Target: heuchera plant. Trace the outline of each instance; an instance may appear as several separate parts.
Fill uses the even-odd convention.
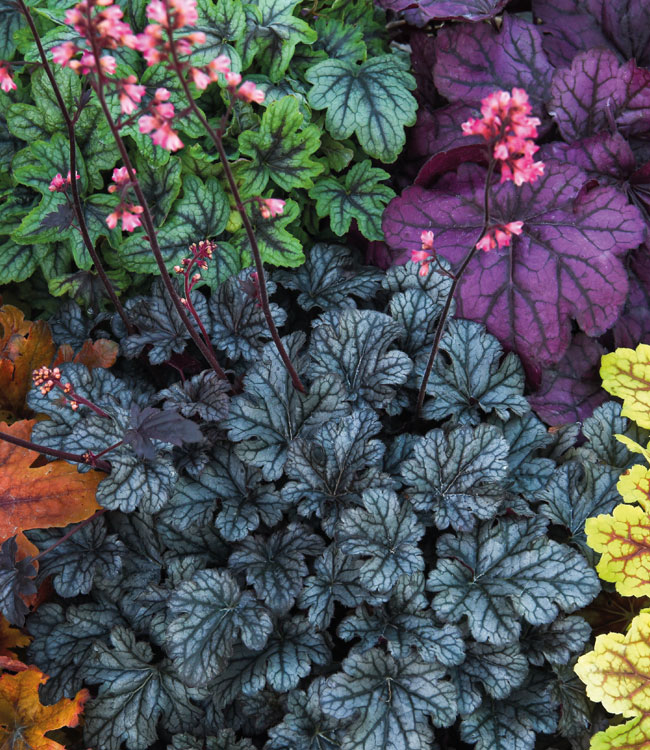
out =
[[[495,185],[490,203],[493,224],[523,223],[507,248],[473,257],[456,291],[458,315],[484,323],[508,350],[516,351],[525,363],[534,409],[548,423],[558,425],[589,415],[605,398],[596,375],[601,354],[617,345],[631,346],[650,337],[647,228],[650,218],[648,195],[650,118],[648,37],[649,3],[620,0],[533,0],[531,15],[501,0],[467,0],[460,2],[381,0],[381,6],[401,13],[408,23],[420,26],[435,22],[420,33],[407,27],[403,38],[410,43],[412,61],[418,84],[418,121],[410,133],[401,172],[412,175],[412,186],[403,178],[404,191],[389,204],[383,223],[386,239],[382,262],[403,261],[420,248],[421,232],[434,232],[436,250],[456,271],[483,222],[483,187],[489,162],[478,146],[484,136],[460,137],[459,125],[475,115],[483,99],[495,90],[522,87],[529,93],[540,136],[538,157],[547,166],[539,179],[518,188],[510,182]]]
[[[648,693],[650,634],[650,610],[642,609],[631,622],[625,633],[613,632],[597,636],[594,650],[579,658],[575,670],[587,687],[587,693],[592,700],[601,702],[607,710],[629,720],[611,726],[593,737],[591,747],[595,750],[607,750],[611,748],[645,748],[650,740],[650,697]],[[588,545],[601,555],[597,568],[602,579],[615,585],[617,591],[624,596],[643,597],[650,595],[650,556],[647,543],[650,526],[650,468],[642,463],[631,466],[619,478],[617,488],[624,502],[616,506],[610,514],[603,514],[587,519],[585,527]],[[608,392],[623,399],[622,412],[644,430],[650,429],[650,414],[648,376],[650,372],[650,347],[642,344],[635,349],[621,348],[603,357],[601,371],[603,386]],[[650,463],[650,443],[644,446],[627,435],[614,436],[629,449]],[[645,432],[643,443],[648,443]]]

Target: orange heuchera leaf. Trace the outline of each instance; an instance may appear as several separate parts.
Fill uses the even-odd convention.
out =
[[[85,702],[89,697],[88,691],[84,688],[72,699],[64,698],[50,706],[45,706],[40,703],[38,692],[39,685],[46,682],[48,677],[36,668],[31,667],[15,675],[5,673],[0,678],[0,747],[16,750],[66,750],[61,744],[46,737],[45,733],[67,726],[72,727],[77,726]]]
[[[0,440],[0,542],[22,531],[37,528],[60,527],[85,520],[100,508],[95,499],[96,487],[105,476],[100,472],[92,471],[83,474],[78,473],[76,467],[64,461],[57,461],[35,468],[29,468],[39,454]],[[10,426],[0,423],[0,430],[28,440],[36,420],[23,420]]]
[[[0,616],[0,669],[7,669],[13,671],[21,671],[29,668],[24,663],[18,660],[17,655],[12,649],[26,646],[31,642],[31,637],[23,633],[18,629],[11,626],[4,616]]]
[[[26,412],[25,398],[31,386],[33,370],[43,365],[50,365],[55,349],[48,324],[43,321],[30,322],[24,320],[24,316],[18,309],[11,306],[5,306],[0,309],[0,326],[2,330],[0,337],[0,417],[6,419],[24,416]]]
[[[114,364],[117,358],[119,347],[117,343],[107,339],[99,339],[93,342],[89,339],[84,342],[80,351],[75,355],[72,346],[65,344],[60,346],[57,352],[53,367],[65,362],[71,362],[83,364],[90,370],[97,368],[109,368]]]

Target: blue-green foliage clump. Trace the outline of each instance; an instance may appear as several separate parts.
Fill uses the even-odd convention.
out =
[[[210,371],[196,372],[180,382],[171,368],[154,369],[165,382],[155,382],[142,363],[177,356],[193,357],[188,335],[168,324],[156,287],[132,307],[148,313],[135,342],[123,333],[118,319],[86,319],[71,302],[51,323],[57,340],[83,338],[89,330],[120,339],[123,355],[111,371],[62,364],[64,379],[111,416],[104,419],[83,406],[73,412],[50,393],[30,392],[29,406],[51,419],[36,423],[32,439],[49,447],[95,451],[129,437],[106,455],[112,470],[98,487],[98,500],[108,511],[44,556],[37,580],[51,575],[56,597],[27,617],[27,628],[35,637],[27,657],[51,677],[41,690],[46,703],[74,694],[83,684],[92,689],[83,729],[84,745],[116,750],[213,748],[427,750],[442,736],[486,750],[532,750],[538,733],[579,741],[590,721],[589,707],[569,667],[591,634],[589,625],[576,611],[590,604],[600,588],[581,536],[583,517],[612,509],[622,456],[604,437],[626,427],[615,404],[606,405],[581,427],[588,441],[576,449],[577,425],[549,433],[525,403],[521,363],[476,323],[455,319],[448,326],[421,422],[412,420],[419,378],[433,334],[431,326],[416,334],[404,326],[404,304],[438,313],[449,279],[433,270],[422,278],[415,263],[382,272],[366,268],[343,246],[315,245],[299,274],[276,273],[273,311],[280,321],[303,318],[283,340],[307,390],[295,390],[274,346],[264,337],[254,296],[246,296],[247,270],[214,292],[202,311],[219,356],[243,385],[235,395]],[[27,532],[40,549],[48,547],[67,530]],[[3,578],[5,613],[11,616],[18,576]]]

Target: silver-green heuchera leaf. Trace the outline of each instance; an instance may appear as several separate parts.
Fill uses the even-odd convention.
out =
[[[95,645],[85,672],[87,682],[100,685],[97,696],[87,706],[85,712],[85,741],[108,750],[119,750],[124,742],[129,750],[144,750],[156,741],[158,723],[176,732],[194,728],[202,713],[191,699],[201,697],[200,693],[185,687],[167,660],[152,665],[153,653],[148,643],[137,641],[133,632],[117,625],[110,635],[110,646],[100,642]]]
[[[336,313],[326,313],[315,322],[310,344],[311,367],[310,372],[315,377],[338,375],[344,383],[351,400],[361,407],[369,405],[376,409],[390,409],[394,406],[395,387],[405,383],[411,371],[412,364],[406,353],[390,348],[391,344],[400,334],[401,328],[384,313],[367,310],[346,310]]]
[[[166,637],[167,654],[172,658],[181,678],[187,685],[204,685],[225,668],[231,654],[233,645],[240,638],[246,647],[256,651],[262,649],[272,629],[271,618],[263,606],[248,592],[241,592],[234,578],[227,571],[209,570],[200,570],[191,579],[182,583],[173,593],[168,603],[169,619]]]
[[[232,399],[230,416],[225,424],[229,431],[229,439],[238,444],[236,450],[239,457],[245,462],[261,468],[264,479],[268,480],[280,478],[287,456],[287,450],[294,439],[311,435],[320,425],[330,419],[336,419],[350,412],[343,383],[329,374],[314,378],[308,388],[307,394],[301,394],[295,389],[273,343],[264,346],[257,362],[249,371],[244,382],[244,393]],[[300,334],[293,334],[284,339],[283,343],[298,373],[304,373],[306,364],[305,356],[300,353],[306,339]]]
[[[305,556],[316,556],[322,552],[324,545],[320,537],[309,532],[306,527],[298,523],[291,523],[283,530],[275,532],[268,537],[257,535],[249,536],[237,545],[229,560],[229,565],[235,573],[245,573],[247,582],[254,587],[257,594],[274,613],[283,613],[290,609],[303,584],[303,580],[308,571],[305,561]]]
[[[343,512],[336,530],[336,537],[341,551],[352,556],[364,558],[360,571],[359,580],[370,591],[383,593],[391,590],[401,575],[411,575],[424,569],[424,562],[417,544],[425,530],[418,522],[410,503],[400,500],[394,491],[385,489],[368,489],[362,495],[363,509],[350,509]]]
[[[376,750],[380,748],[407,748],[411,750],[429,750],[433,738],[430,721],[436,726],[449,726],[455,719],[457,710],[455,689],[451,683],[443,679],[444,674],[442,670],[422,661],[415,654],[399,661],[376,647],[362,654],[353,654],[343,662],[342,671],[329,678],[322,690],[321,705],[325,713],[341,720],[353,720],[346,729],[341,745],[342,750]]]
[[[518,519],[501,518],[496,524],[485,522],[477,525],[473,532],[453,536],[448,534],[441,537],[437,543],[438,563],[428,576],[427,588],[436,594],[432,604],[435,614],[445,621],[455,623],[466,617],[472,634],[477,641],[498,644],[512,643],[520,637],[522,619],[536,626],[553,622],[560,610],[572,612],[588,604],[599,591],[597,575],[577,551],[548,539],[546,532],[548,522],[541,517]]]
[[[440,348],[447,356],[442,355],[437,358],[427,386],[427,393],[433,397],[426,401],[422,411],[424,418],[439,421],[449,416],[462,424],[478,424],[482,414],[494,413],[502,420],[507,420],[511,414],[522,415],[530,410],[524,394],[524,370],[518,358],[513,352],[505,355],[497,339],[486,332],[483,325],[469,321],[452,319],[448,323]]]
[[[381,281],[381,273],[375,268],[357,265],[348,249],[340,245],[317,243],[311,249],[304,264],[298,268],[289,272],[285,271],[277,271],[273,277],[285,287],[299,291],[298,303],[305,311],[317,307],[325,311],[342,307],[356,307],[355,297],[363,300],[373,297]]]
[[[408,497],[418,511],[432,514],[434,522],[438,528],[444,529],[450,526],[457,530],[470,530],[474,526],[476,519],[487,520],[496,514],[504,494],[502,484],[507,474],[508,445],[497,428],[483,424],[475,428],[466,426],[453,429],[446,433],[440,429],[432,430],[414,444],[412,456],[401,464],[401,472]]]
[[[381,426],[375,414],[369,411],[356,411],[336,422],[327,422],[313,437],[296,439],[289,448],[285,472],[290,481],[283,487],[282,496],[288,503],[298,505],[299,514],[306,517],[314,515],[321,519],[323,529],[331,536],[342,509],[359,503],[361,492],[371,487],[387,486],[391,479],[380,471],[385,448],[380,440],[370,439],[380,431]]]

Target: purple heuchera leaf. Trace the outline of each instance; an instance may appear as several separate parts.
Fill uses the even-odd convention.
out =
[[[564,139],[570,141],[597,134],[602,131],[612,131],[617,128],[625,134],[638,134],[650,131],[650,71],[638,67],[633,60],[621,65],[614,53],[604,49],[595,49],[575,56],[570,68],[558,69],[553,77],[549,110],[556,122]]]
[[[422,107],[418,111],[416,123],[410,131],[407,143],[407,156],[411,160],[426,158],[451,149],[485,142],[480,136],[464,136],[459,125],[476,114],[475,107],[458,102],[438,109],[432,112]]]
[[[630,288],[627,302],[613,329],[615,346],[620,347],[636,348],[639,343],[650,343],[650,254],[648,246],[644,245],[629,256],[629,280]]]
[[[527,91],[534,106],[545,100],[549,93],[553,70],[542,48],[541,35],[534,25],[524,20],[505,15],[500,32],[495,31],[489,24],[464,24],[443,28],[438,34],[436,44],[436,62],[434,70],[434,80],[439,91],[450,101],[478,102],[497,89],[523,88]]]
[[[606,351],[597,341],[579,332],[575,337],[560,362],[542,372],[542,381],[540,389],[528,399],[531,406],[545,423],[555,426],[580,421],[590,416],[595,408],[608,399],[607,395],[602,389],[599,374],[600,358]]]
[[[584,0],[533,0],[533,15],[543,22],[539,28],[542,34],[544,48],[552,64],[557,67],[569,66],[577,53],[596,47],[607,47],[608,43],[597,20],[589,11]]]
[[[404,17],[409,23],[419,26],[423,26],[432,20],[463,19],[469,21],[479,21],[489,19],[500,13],[510,0],[379,0],[379,5],[386,9],[397,11],[404,11]]]
[[[581,167],[589,176],[594,177],[602,183],[619,185],[622,180],[626,180],[635,169],[636,164],[634,154],[626,139],[619,133],[601,133],[569,144],[557,142],[545,145],[536,157],[543,161],[552,159]]]
[[[570,343],[572,318],[590,335],[599,335],[613,325],[625,301],[628,287],[627,275],[620,257],[643,241],[644,227],[638,208],[629,205],[624,194],[608,186],[582,191],[587,175],[577,167],[549,162],[542,178],[518,188],[510,182],[494,185],[491,191],[492,224],[502,224],[517,220],[524,221],[523,234],[513,238],[512,247],[476,255],[459,284],[457,315],[485,323],[488,328],[507,348],[516,350],[526,361],[545,364],[559,361]],[[419,249],[421,231],[433,229],[436,250],[457,266],[478,239],[483,220],[482,212],[485,172],[479,165],[463,164],[456,174],[443,175],[434,191],[412,186],[390,203],[384,215],[383,229],[389,246],[410,251]]]

